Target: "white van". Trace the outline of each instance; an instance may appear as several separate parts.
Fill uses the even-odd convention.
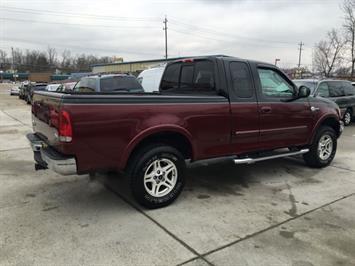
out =
[[[160,66],[154,67],[143,71],[139,74],[138,79],[137,77],[139,83],[141,84],[144,90],[144,92],[150,92],[159,91],[159,88],[162,76],[166,65],[162,65]]]

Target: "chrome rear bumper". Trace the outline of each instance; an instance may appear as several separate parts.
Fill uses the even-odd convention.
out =
[[[34,158],[37,164],[41,165],[44,168],[48,168],[59,174],[64,175],[72,175],[77,173],[77,167],[75,157],[63,155],[50,147],[45,147],[43,141],[36,135],[32,133],[26,135],[30,143],[32,149],[34,153]]]

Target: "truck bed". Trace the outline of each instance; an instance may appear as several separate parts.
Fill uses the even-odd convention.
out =
[[[112,95],[94,94],[75,94],[48,92],[39,92],[34,95],[32,111],[34,132],[46,143],[65,155],[75,155],[77,160],[79,172],[91,171],[90,166],[95,165],[96,168],[122,170],[127,160],[126,155],[129,149],[142,138],[155,130],[160,132],[167,131],[179,132],[189,138],[193,135],[199,137],[194,141],[199,148],[194,156],[200,158],[225,155],[230,141],[230,129],[229,102],[227,98],[220,96],[193,96],[161,95],[153,93],[141,94],[116,94]],[[61,110],[65,110],[69,113],[72,125],[73,135],[71,142],[60,142],[58,136],[58,117]]]

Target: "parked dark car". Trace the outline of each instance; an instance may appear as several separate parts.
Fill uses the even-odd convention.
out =
[[[21,99],[25,99],[25,92],[27,89],[29,85],[30,87],[30,82],[22,82],[19,88],[19,93],[18,97]]]
[[[132,75],[122,74],[105,74],[103,75],[94,75],[81,78],[79,82],[77,83],[73,89],[73,92],[82,93],[113,93],[122,92],[131,93],[144,92],[143,88],[136,78],[136,77]]]
[[[28,104],[32,103],[32,100],[34,91],[45,91],[46,89],[47,83],[33,83],[31,84],[25,88],[24,93],[24,98],[27,103]]]
[[[353,119],[355,115],[355,89],[351,82],[344,80],[319,80],[306,79],[302,80],[294,80],[294,83],[298,86],[306,86],[311,89],[311,95],[315,97],[319,97],[328,98],[337,103],[340,108],[342,114],[342,118],[346,126],[350,124]]]
[[[185,160],[225,159],[237,164],[248,164],[264,160],[303,154],[306,164],[312,167],[327,167],[335,157],[338,139],[343,129],[339,108],[333,101],[320,97],[311,97],[309,88],[302,86],[298,88],[285,74],[274,65],[232,57],[218,56],[209,56],[177,60],[167,64],[160,83],[159,92],[143,93],[126,93],[129,88],[139,89],[134,79],[129,76],[116,76],[100,85],[102,89],[117,88],[119,93],[107,93],[96,92],[98,83],[104,80],[98,76],[93,78],[84,78],[75,88],[90,92],[82,93],[35,92],[32,105],[32,113],[33,133],[27,135],[33,149],[36,169],[50,169],[63,175],[92,173],[103,170],[124,172],[130,179],[132,194],[139,203],[150,208],[166,206],[176,199],[184,188],[186,167]],[[126,85],[111,86],[122,80],[127,80]]]

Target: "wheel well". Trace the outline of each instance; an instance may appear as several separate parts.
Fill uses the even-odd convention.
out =
[[[339,136],[340,132],[340,125],[338,121],[334,118],[328,117],[330,118],[327,118],[322,122],[320,126],[328,126],[334,129],[337,135]]]
[[[134,148],[131,153],[129,157],[129,161],[133,155],[138,151],[144,147],[153,143],[162,143],[173,147],[179,151],[181,152],[181,153],[184,157],[186,159],[192,158],[192,146],[189,140],[183,135],[179,133],[173,132],[162,132],[154,134],[153,134],[145,138],[138,143]]]

